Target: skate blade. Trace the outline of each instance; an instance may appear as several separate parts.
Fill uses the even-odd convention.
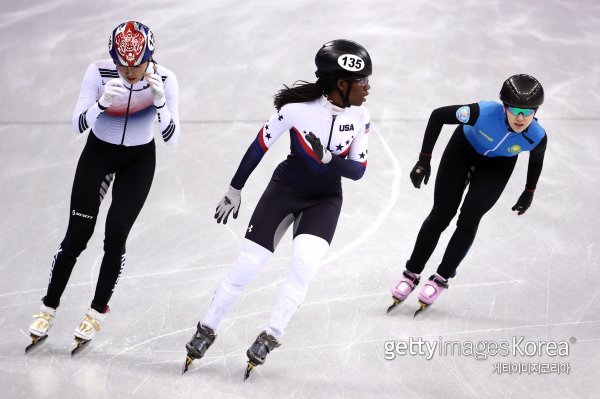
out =
[[[72,357],[78,353],[88,345],[91,341],[92,340],[86,340],[76,337],[75,336],[75,341],[76,347],[71,351],[71,355]]]
[[[394,308],[403,302],[403,301],[400,300],[392,296],[393,301],[392,305],[388,307],[386,313],[390,313]]]
[[[26,354],[32,349],[36,347],[45,340],[48,336],[47,334],[43,336],[37,336],[33,334],[30,334],[30,338],[32,339],[32,343],[25,348],[25,352]]]
[[[195,359],[191,357],[189,356],[190,355],[186,356],[185,362],[183,366],[182,373],[182,375],[187,372],[189,367]]]
[[[250,374],[252,371],[256,366],[256,364],[255,364],[250,361],[248,361],[246,370],[244,376],[244,381],[246,381],[250,375]]]
[[[415,312],[414,317],[416,317],[420,314],[424,312],[429,306],[429,305],[424,303],[420,301],[419,302],[419,309]]]

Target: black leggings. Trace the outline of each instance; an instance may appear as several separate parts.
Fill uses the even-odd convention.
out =
[[[465,138],[460,125],[451,138],[441,158],[435,184],[433,209],[424,222],[419,232],[413,252],[406,266],[409,271],[420,274],[435,248],[442,232],[446,229],[458,210],[465,187],[469,187],[458,216],[457,227],[448,244],[441,263],[436,272],[446,279],[454,276],[456,269],[465,256],[473,242],[481,219],[496,203],[508,182],[516,163],[517,157],[486,157],[477,153]]]
[[[110,144],[98,139],[91,131],[78,163],[72,190],[69,222],[66,234],[55,255],[52,264],[48,289],[43,301],[46,306],[57,308],[77,258],[85,248],[93,233],[100,204],[114,173],[114,183],[112,191],[112,202],[107,214],[105,231],[104,254],[95,293],[91,307],[100,312],[104,313],[125,263],[126,239],[147,197],[152,183],[155,167],[155,145],[154,141],[144,145],[129,147]]]

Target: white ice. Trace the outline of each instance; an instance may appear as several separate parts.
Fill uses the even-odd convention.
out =
[[[453,2],[437,0],[257,1],[17,1],[1,0],[0,23],[0,187],[0,398],[280,398],[597,398],[600,394],[597,365],[600,361],[599,213],[600,6],[593,0],[468,1]],[[224,324],[213,348],[182,377],[184,346],[206,308],[218,282],[237,255],[248,219],[275,166],[282,160],[290,147],[286,136],[270,150],[245,186],[239,218],[224,226],[215,224],[212,215],[249,143],[272,112],[272,94],[299,79],[314,80],[313,56],[320,45],[335,38],[352,38],[369,49],[375,66],[367,105],[373,118],[368,172],[360,182],[344,182],[344,208],[332,247],[303,304],[291,322],[282,346],[243,383],[247,347],[265,325],[278,288],[289,267],[290,235],[285,236],[272,261],[251,283],[241,301]],[[157,139],[158,163],[152,192],[128,240],[126,269],[111,302],[112,311],[87,351],[71,359],[72,331],[91,302],[102,253],[103,223],[98,223],[94,236],[73,272],[49,339],[31,354],[22,353],[29,341],[27,328],[45,290],[51,258],[65,232],[73,173],[86,139],[71,132],[70,119],[84,72],[89,62],[107,57],[107,37],[117,23],[131,18],[152,26],[157,40],[156,59],[178,75],[183,138],[176,148],[167,148]],[[524,188],[528,155],[523,154],[502,198],[482,222],[475,243],[447,291],[421,318],[413,319],[416,296],[387,316],[391,287],[400,277],[420,226],[432,205],[433,181],[421,191],[413,188],[407,176],[417,157],[429,113],[438,106],[496,99],[503,79],[516,72],[535,75],[545,87],[547,100],[537,115],[550,136],[545,163],[532,208],[519,218],[510,209]],[[569,356],[493,356],[481,361],[466,355],[407,355],[385,360],[385,341],[407,341],[411,336],[428,341],[497,342],[522,338],[526,341],[569,342]],[[570,364],[570,374],[499,374],[492,371],[497,363]],[[423,275],[433,274],[455,223],[441,240]],[[434,151],[434,172],[453,127],[445,127]],[[110,195],[102,206],[102,221]]]

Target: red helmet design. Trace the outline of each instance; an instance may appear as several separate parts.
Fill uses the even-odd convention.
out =
[[[135,21],[128,21],[117,26],[109,39],[109,52],[115,63],[124,66],[137,66],[150,59],[154,51],[154,38],[151,30],[145,25]]]

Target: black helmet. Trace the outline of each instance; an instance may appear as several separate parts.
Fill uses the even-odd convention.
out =
[[[372,74],[372,65],[370,56],[366,49],[358,43],[349,40],[339,39],[324,44],[318,51],[315,57],[315,62],[317,69],[315,73],[317,77],[321,78],[328,74],[338,77],[363,76],[368,76]]]
[[[543,104],[544,100],[544,93],[542,85],[532,76],[524,74],[517,74],[510,77],[504,82],[500,92],[500,99],[505,105],[523,108],[537,108]]]

